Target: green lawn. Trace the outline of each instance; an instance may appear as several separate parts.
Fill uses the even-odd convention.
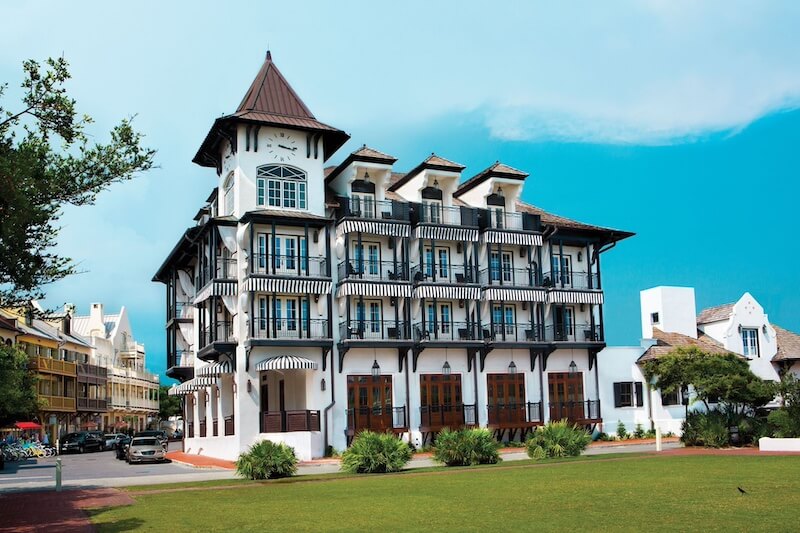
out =
[[[93,520],[101,531],[143,530],[176,531],[412,531],[650,530],[755,531],[796,531],[800,522],[800,457],[695,456],[683,457],[638,456],[603,460],[583,460],[539,465],[508,463],[493,467],[403,473],[392,475],[330,477],[306,482],[223,485],[219,490],[209,489],[159,493],[133,492],[138,504],[93,513]],[[750,494],[740,495],[736,486],[744,487]]]

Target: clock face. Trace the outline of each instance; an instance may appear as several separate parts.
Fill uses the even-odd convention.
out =
[[[296,158],[298,150],[298,144],[295,138],[289,133],[282,131],[278,131],[269,136],[267,144],[267,150],[269,155],[277,162],[290,162]]]

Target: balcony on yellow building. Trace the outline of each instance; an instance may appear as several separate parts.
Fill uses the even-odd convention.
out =
[[[38,355],[30,357],[30,366],[38,372],[43,373],[56,374],[73,377],[77,375],[77,366],[74,362],[58,360],[45,356]]]
[[[44,395],[40,394],[38,397],[42,404],[41,409],[45,411],[53,411],[74,412],[76,408],[76,401],[74,397]]]

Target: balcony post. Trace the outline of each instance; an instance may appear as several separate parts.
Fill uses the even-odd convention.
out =
[[[307,222],[305,222],[304,225],[305,250],[304,255],[304,259],[306,270],[304,275],[309,276],[311,271],[309,259],[309,227]],[[298,273],[303,276],[301,261],[298,261]],[[300,250],[298,245],[298,255],[300,254]]]
[[[275,275],[276,273],[277,262],[276,251],[277,242],[276,239],[276,228],[275,223],[273,220],[271,223],[272,247],[271,245],[271,258],[272,274]]]
[[[363,246],[362,233],[361,231],[357,231],[357,250],[361,252],[358,255],[358,263],[357,267],[359,275],[359,278],[363,279],[364,271],[364,255],[365,255]]]
[[[254,258],[255,254],[254,247],[254,224],[251,222],[249,225],[249,247],[250,253],[248,259],[248,263],[247,270],[248,274],[252,274],[254,269]]]
[[[436,254],[435,239],[430,239],[431,253],[431,266],[432,280],[434,283],[437,279],[437,261]]]

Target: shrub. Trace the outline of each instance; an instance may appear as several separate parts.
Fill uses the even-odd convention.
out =
[[[530,457],[537,460],[554,457],[578,456],[588,445],[591,440],[590,434],[576,425],[570,425],[565,419],[557,422],[549,422],[546,426],[541,426],[532,434],[527,443],[527,452]]]
[[[597,435],[597,440],[602,441],[614,441],[615,437],[604,432],[599,432]]]
[[[517,440],[513,440],[506,443],[507,447],[512,448],[523,448],[525,447],[525,443]]]
[[[361,432],[356,436],[351,445],[342,455],[342,470],[351,473],[382,473],[399,471],[410,461],[412,454],[411,448],[404,442],[390,433],[378,433],[366,430]]]
[[[800,418],[792,416],[792,414],[787,408],[782,408],[771,412],[768,416],[768,421],[774,428],[773,435],[778,438],[793,438],[800,437]],[[765,437],[770,435],[761,435]]]
[[[297,458],[293,448],[283,443],[277,443],[267,440],[263,440],[251,446],[247,452],[241,454],[235,464],[237,475],[254,480],[260,480],[287,477],[294,475],[297,470]]]
[[[616,431],[617,436],[619,440],[624,440],[628,438],[628,434],[624,423],[620,420],[619,419]]]
[[[634,430],[633,435],[633,437],[637,439],[641,439],[645,437],[645,432],[643,427],[641,423],[637,423]]]
[[[644,438],[646,438],[651,439],[656,437],[656,430],[654,429],[649,429],[644,432]]]
[[[500,445],[489,430],[484,428],[464,429],[453,431],[446,428],[436,436],[435,444],[434,459],[448,466],[464,466],[482,464],[493,464],[500,461],[498,450]]]
[[[702,446],[716,448],[729,446],[730,438],[727,421],[727,416],[723,413],[717,410],[705,412],[693,412],[689,413],[686,419],[682,424],[682,432],[681,441],[685,444],[691,446]]]

